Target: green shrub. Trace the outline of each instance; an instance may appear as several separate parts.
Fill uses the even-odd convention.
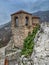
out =
[[[38,30],[40,29],[40,26],[38,24],[33,30],[33,32],[29,35],[28,35],[24,41],[24,44],[21,54],[26,56],[30,56],[33,51],[34,47],[34,39]]]

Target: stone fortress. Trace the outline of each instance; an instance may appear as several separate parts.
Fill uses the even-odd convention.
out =
[[[49,23],[45,22],[47,23],[42,23],[40,24],[40,18],[36,16],[31,16],[33,15],[29,13],[24,11],[19,11],[11,15],[11,25],[12,33],[12,37],[7,46],[4,47],[0,49],[0,65],[49,65]],[[20,55],[21,51],[21,49],[19,49],[23,47],[23,41],[27,36],[28,34],[32,33],[33,29],[36,25],[38,25],[39,23],[40,25],[40,29],[37,33],[35,38],[34,41],[35,42],[34,51],[33,51],[31,56],[29,57],[31,58],[27,58],[23,56],[25,55]]]
[[[11,26],[13,38],[14,45],[19,48],[22,48],[23,47],[23,43],[24,39],[29,35],[27,34],[30,34],[35,26],[38,24],[39,24],[40,18],[36,16],[33,16],[32,14],[22,10],[20,11],[19,11],[13,14],[11,14]]]
[[[28,34],[32,33],[34,26],[35,28],[37,24],[38,25],[40,22],[40,18],[36,16],[33,16],[32,14],[22,10],[20,11],[19,11],[11,15],[11,25],[12,35],[11,39],[7,45],[7,46],[4,47],[0,49],[0,56],[1,60],[0,58],[0,64],[3,65],[20,65],[19,63],[20,59],[19,61],[20,57],[20,53],[22,48],[23,48],[23,44],[24,40],[28,35]],[[2,54],[1,55],[1,53],[2,53]],[[3,55],[3,56],[2,57],[2,55]]]

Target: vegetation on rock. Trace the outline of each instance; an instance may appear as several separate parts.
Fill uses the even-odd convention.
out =
[[[27,39],[24,39],[24,44],[21,54],[26,56],[30,56],[33,51],[34,47],[34,39],[38,30],[40,29],[40,25],[38,25],[32,30],[34,31],[25,38]]]

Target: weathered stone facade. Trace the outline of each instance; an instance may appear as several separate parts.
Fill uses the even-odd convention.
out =
[[[38,24],[39,24],[40,17],[39,19],[39,17],[31,16],[33,15],[29,13],[24,11],[19,11],[11,15],[11,26],[13,38],[14,44],[16,47],[21,48],[23,47],[23,41],[26,37],[28,34],[29,33],[31,33],[33,29],[33,27],[34,27]]]

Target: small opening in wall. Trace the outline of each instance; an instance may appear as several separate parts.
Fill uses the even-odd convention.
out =
[[[25,18],[25,25],[28,26],[28,19],[30,18],[26,17]]]
[[[17,27],[18,27],[19,21],[18,22],[18,17],[15,18],[16,24],[15,22],[16,26]]]

